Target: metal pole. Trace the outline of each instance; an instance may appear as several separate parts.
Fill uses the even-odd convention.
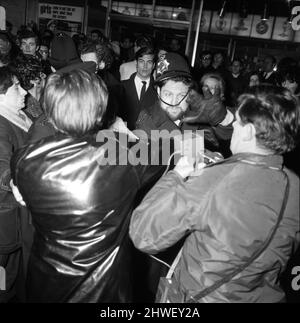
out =
[[[201,22],[203,11],[204,0],[201,0],[199,11],[199,14],[197,24],[195,39],[194,45],[192,58],[191,62],[191,66],[194,67],[196,56],[198,44],[199,35]]]
[[[192,29],[193,22],[192,24],[195,8],[195,0],[193,0],[191,14],[190,18],[191,16],[191,22],[189,26],[187,40],[185,51],[185,55],[188,56],[191,37]]]
[[[112,5],[112,0],[108,0],[106,16],[105,29],[105,35],[109,40],[110,38],[110,28],[111,24],[110,23],[111,20],[110,16]]]
[[[84,15],[84,24],[83,24],[81,32],[82,32],[87,35],[88,23],[88,0],[85,0]]]

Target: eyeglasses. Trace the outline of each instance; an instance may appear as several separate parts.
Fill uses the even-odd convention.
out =
[[[204,56],[203,58],[202,56],[202,60],[212,60],[212,57],[208,56]]]

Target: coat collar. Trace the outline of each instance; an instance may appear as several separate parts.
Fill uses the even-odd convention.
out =
[[[249,164],[266,167],[268,168],[280,170],[283,168],[283,157],[280,155],[264,155],[249,153],[239,153],[241,154],[236,154],[229,158],[228,161],[238,161]]]

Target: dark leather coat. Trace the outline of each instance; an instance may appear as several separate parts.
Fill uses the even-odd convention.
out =
[[[19,151],[13,158],[14,180],[32,213],[33,221],[36,231],[28,269],[27,287],[28,301],[39,302],[131,302],[132,280],[131,255],[132,245],[128,237],[128,229],[131,213],[136,201],[138,191],[145,185],[155,181],[161,176],[164,169],[160,166],[125,165],[110,165],[100,166],[99,162],[107,149],[107,145],[100,143],[92,136],[75,139],[60,134],[42,140]],[[128,147],[117,150],[117,164],[120,156],[127,158]]]

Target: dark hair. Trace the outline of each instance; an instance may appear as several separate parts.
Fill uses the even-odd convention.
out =
[[[33,86],[33,84],[29,81],[32,81],[36,79],[41,77],[41,73],[43,73],[43,67],[41,61],[37,58],[27,55],[22,55],[18,57],[15,68],[16,72],[17,75],[21,85],[25,90],[30,90]]]
[[[139,48],[146,47],[153,47],[153,43],[152,39],[146,36],[142,36],[138,37],[135,41],[136,48],[137,47],[141,47]]]
[[[300,87],[300,82],[299,71],[296,70],[298,69],[289,69],[285,71],[286,72],[282,74],[282,82],[284,82],[286,80],[293,82],[296,82]]]
[[[256,136],[258,144],[264,148],[268,149],[277,154],[282,154],[290,151],[294,149],[299,139],[300,119],[300,108],[298,99],[287,90],[283,88],[265,85],[254,87],[249,93],[241,95],[239,98],[238,114],[243,124],[252,123],[256,130]]]
[[[89,40],[83,43],[81,48],[80,49],[80,54],[84,54],[91,53],[95,52],[96,54],[96,46],[95,42],[93,42]]]
[[[277,62],[275,57],[272,55],[267,55],[266,54],[265,59],[271,59],[272,60],[272,64],[275,65],[276,65],[276,61]]]
[[[107,45],[105,44],[97,44],[96,47],[96,53],[99,64],[102,60],[105,64],[104,70],[105,70],[109,69],[112,65],[114,61],[115,58],[113,50]]]
[[[210,55],[212,59],[213,55],[212,52],[207,50],[203,51],[202,51],[200,55],[200,59],[201,59],[205,56]]]
[[[35,38],[36,44],[39,45],[39,38],[37,34],[30,30],[24,29],[26,30],[24,30],[20,33],[19,38],[19,39],[21,43],[22,39]]]
[[[239,62],[242,68],[243,64],[243,63],[241,59],[237,57],[236,57],[232,59],[234,60],[231,61],[231,65],[235,62]]]
[[[97,29],[93,29],[91,32],[92,35],[93,33],[97,34],[98,37],[102,39],[104,37],[103,33],[99,30]]]
[[[0,67],[0,94],[4,94],[7,92],[8,88],[12,86],[13,84],[13,79],[15,75],[13,71],[8,67]]]
[[[137,60],[143,56],[146,55],[152,55],[154,56],[153,61],[154,62],[155,62],[156,54],[155,49],[152,47],[143,47],[137,51],[135,55],[135,59]]]
[[[170,78],[157,82],[155,82],[155,86],[161,88],[170,80],[174,82],[181,82],[187,86],[191,89],[195,86],[195,84],[193,80],[191,78],[183,76],[178,76]]]

